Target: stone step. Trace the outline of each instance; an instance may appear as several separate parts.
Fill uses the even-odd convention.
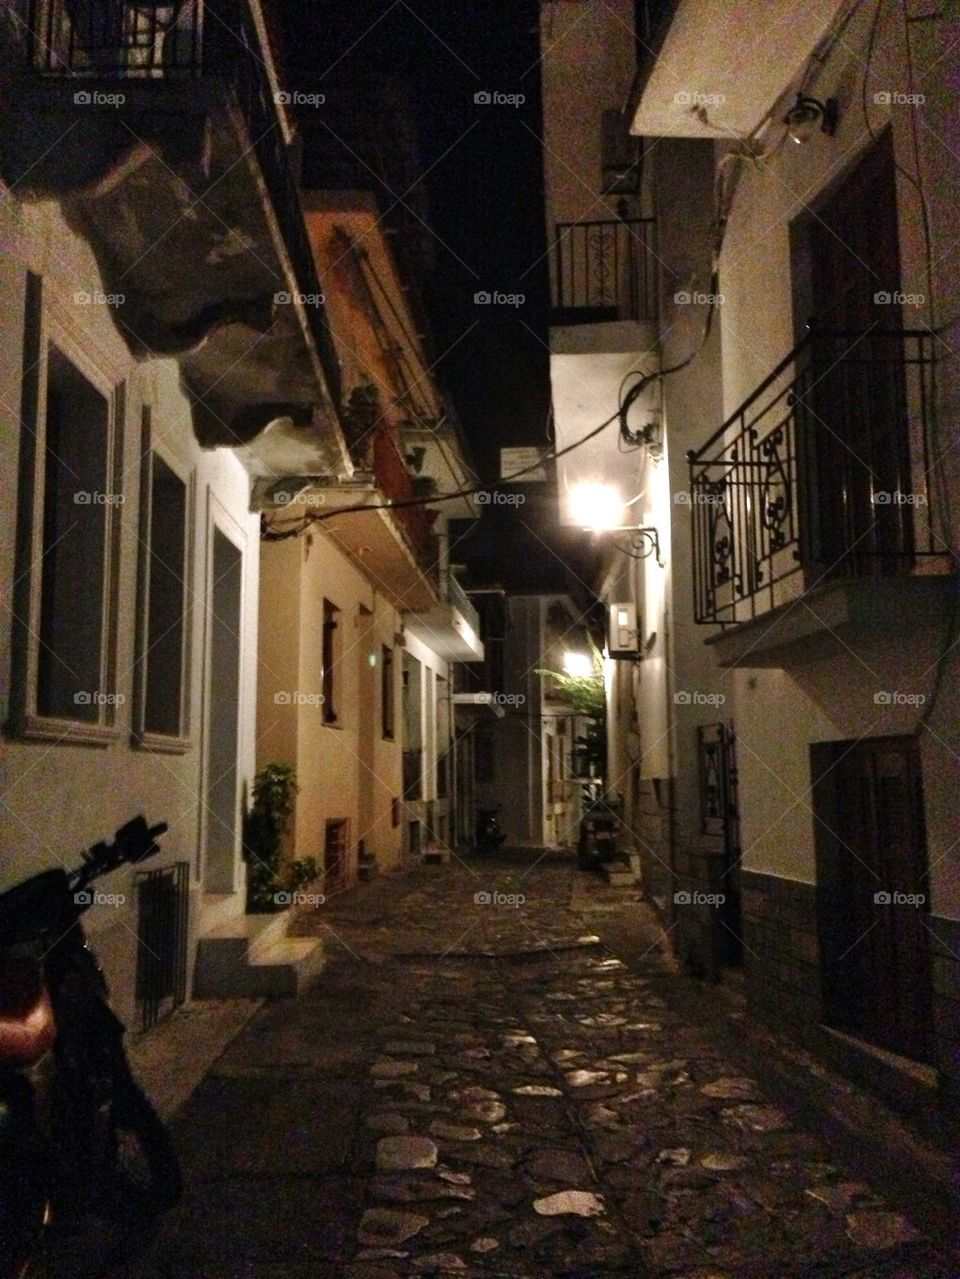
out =
[[[629,886],[638,882],[638,875],[628,862],[621,861],[612,861],[604,864],[602,868],[604,877],[611,886]]]
[[[198,998],[272,998],[299,994],[323,968],[324,954],[322,938],[294,938],[287,935],[290,911],[267,915],[246,915],[229,921],[199,939],[193,991]]]

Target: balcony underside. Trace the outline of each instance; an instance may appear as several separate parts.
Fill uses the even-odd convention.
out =
[[[785,93],[843,5],[840,0],[811,0],[799,7],[791,0],[768,0],[762,5],[731,5],[729,0],[676,0],[668,6],[666,30],[657,32],[638,75],[634,92],[632,134],[643,137],[678,136],[717,138],[722,131],[738,137],[750,134],[773,104]]]
[[[905,627],[914,632],[945,625],[960,588],[960,579],[954,575],[905,575],[830,582],[760,616],[710,635],[705,642],[713,648],[720,667],[785,668],[836,658],[848,658],[869,643],[905,634]]]
[[[440,601],[436,606],[424,612],[408,613],[404,618],[404,624],[407,630],[445,660],[464,662],[482,661],[484,657],[484,648],[479,636],[452,601]]]
[[[325,519],[315,526],[353,561],[374,587],[400,611],[428,612],[439,604],[438,567],[435,559],[429,562],[420,556],[405,532],[399,513],[385,508],[344,512],[341,517]],[[324,483],[321,479],[305,485],[299,480],[269,482],[262,479],[254,484],[252,509],[264,511],[270,523],[296,521],[309,513],[328,515],[338,509],[359,506],[377,507],[387,502],[386,494],[369,479],[358,477],[348,483]]]
[[[469,693],[458,692],[453,695],[454,706],[458,712],[462,712],[474,720],[494,720],[503,718],[505,714],[505,707],[496,700],[496,696],[493,691]]]
[[[203,447],[252,445],[245,457],[254,473],[344,471],[345,455],[319,354],[310,336],[306,306],[322,307],[322,300],[277,302],[300,293],[249,131],[226,82],[215,77],[180,80],[48,78],[32,73],[13,76],[7,124],[0,137],[2,178],[22,198],[58,198],[69,225],[88,242],[99,266],[104,293],[123,296],[113,313],[118,330],[137,359],[168,355],[179,359],[182,385],[191,402],[195,435]],[[123,103],[112,107],[75,102],[76,93],[123,95]],[[272,449],[284,431],[256,440],[265,427],[280,420],[286,432],[280,457]],[[289,465],[292,445],[299,447],[296,467]]]

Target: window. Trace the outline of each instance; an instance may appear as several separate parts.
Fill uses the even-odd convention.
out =
[[[395,720],[395,691],[394,656],[392,647],[383,644],[381,648],[381,729],[383,738],[392,740],[394,736]]]
[[[326,724],[334,724],[338,721],[337,708],[339,701],[339,678],[338,667],[339,645],[339,627],[338,618],[340,610],[328,600],[324,599],[323,604],[322,667],[323,717]]]
[[[123,417],[123,387],[106,384],[78,353],[75,359],[44,338],[39,277],[29,276],[24,349],[24,420],[36,426],[23,432],[21,491],[27,496],[20,507],[12,723],[24,735],[102,742],[116,738],[116,709],[125,700],[116,690],[115,649],[115,592],[118,564],[120,509],[122,505],[120,425]]]
[[[187,653],[188,513],[190,508],[188,486],[149,445],[149,409],[144,407],[144,470],[142,487],[140,592],[138,601],[137,722],[135,738],[137,744],[158,749],[186,749],[188,696]]]

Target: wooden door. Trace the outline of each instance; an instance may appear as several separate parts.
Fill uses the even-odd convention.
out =
[[[809,223],[813,315],[806,428],[810,437],[805,454],[810,463],[815,491],[808,556],[821,574],[891,573],[902,567],[913,546],[908,506],[886,496],[910,491],[907,412],[899,306],[893,300],[901,288],[893,146],[889,131],[882,136]]]
[[[932,1017],[927,920],[929,897],[919,754],[914,738],[890,738],[832,744],[822,770],[829,784],[814,788],[815,808],[820,830],[818,861],[818,905],[827,1023],[910,1058],[929,1062],[933,1060]]]

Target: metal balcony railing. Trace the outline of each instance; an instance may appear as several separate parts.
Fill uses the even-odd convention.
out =
[[[19,0],[25,7],[27,64],[42,75],[74,82],[88,78],[134,80],[145,86],[206,78],[223,81],[239,105],[301,293],[315,297],[323,294],[305,225],[297,183],[288,157],[287,96],[276,85],[270,52],[264,47],[259,0],[139,0]],[[303,308],[334,403],[341,402],[340,367],[323,305]],[[184,105],[189,106],[188,89],[183,85]]]
[[[948,552],[940,531],[932,483],[931,418],[934,337],[929,331],[878,331],[810,333],[699,450],[689,452],[695,618],[698,623],[733,624],[761,614],[819,583],[833,579],[948,570],[934,561]],[[800,574],[798,588],[786,580]]]
[[[207,5],[196,0],[170,0],[166,3],[131,3],[126,0],[29,0],[27,22],[30,66],[45,73],[68,76],[139,77],[163,77],[175,75],[200,75],[203,71],[204,18]]]
[[[558,321],[569,323],[624,319],[652,322],[657,314],[657,281],[653,243],[655,222],[652,217],[555,224],[553,307]]]

